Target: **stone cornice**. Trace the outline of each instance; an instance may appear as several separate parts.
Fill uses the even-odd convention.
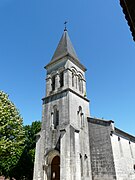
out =
[[[87,118],[88,122],[101,125],[106,126],[110,126],[111,123],[114,123],[114,121],[110,120],[105,120],[97,118],[91,118],[89,117]]]
[[[67,88],[58,92],[55,92],[55,93],[43,98],[42,97],[43,103],[46,99],[47,100],[51,97],[53,97],[57,95],[61,94],[65,92],[69,92],[68,91],[73,93],[80,97],[81,98],[87,101],[88,103],[89,101],[89,100],[78,93],[73,90],[69,88]]]
[[[119,129],[115,127],[115,130],[113,134],[117,134],[116,135],[127,139],[127,140],[135,142],[135,137]]]

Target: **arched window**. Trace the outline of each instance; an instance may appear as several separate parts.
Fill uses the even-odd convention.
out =
[[[85,163],[86,171],[87,176],[89,176],[89,168],[88,157],[86,153],[84,156]]]
[[[75,76],[73,72],[72,73],[72,85],[74,88],[74,76]]]
[[[82,108],[83,107],[79,106],[78,115],[78,120],[79,118],[81,128],[85,127],[84,126],[84,113],[82,112]]]
[[[81,91],[81,86],[82,88],[81,83],[81,78],[82,77],[78,76],[78,81],[79,91]]]
[[[83,80],[81,81],[82,93],[84,92],[83,84]]]
[[[83,176],[83,161],[81,153],[80,156],[80,166],[81,172],[81,176]]]
[[[60,87],[63,87],[64,85],[64,72],[61,72],[60,75]]]
[[[123,150],[122,146],[121,139],[122,138],[118,137],[119,147],[121,157],[123,157],[124,153],[123,155]]]
[[[52,76],[52,91],[56,90],[55,89],[55,76]]]
[[[71,70],[72,70],[72,87],[77,87],[77,83],[76,78],[77,78],[76,73],[77,75],[77,71],[73,66]]]
[[[134,155],[133,154],[131,142],[129,140],[129,146],[132,159],[133,157],[134,159]]]
[[[77,112],[82,112],[82,108],[83,107],[79,106],[79,111]]]
[[[81,75],[79,73],[78,77],[78,81],[79,91],[83,93],[83,80]]]
[[[54,129],[56,129],[56,128],[59,124],[59,112],[56,105],[54,107],[53,120]]]
[[[76,75],[75,79],[76,89],[78,88],[78,82],[77,79],[78,81],[78,76]]]

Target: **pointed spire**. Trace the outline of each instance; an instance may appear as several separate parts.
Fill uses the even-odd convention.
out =
[[[79,61],[79,60],[74,49],[68,34],[67,29],[67,27],[66,29],[65,27],[64,32],[57,47],[55,52],[51,60],[51,62],[53,62],[67,55],[71,56],[72,58]],[[66,27],[66,23],[65,26]]]

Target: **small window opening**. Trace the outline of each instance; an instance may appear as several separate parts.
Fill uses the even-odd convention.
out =
[[[61,72],[60,75],[60,87],[63,87],[64,85],[64,72]]]
[[[76,89],[78,88],[77,76],[75,77]]]
[[[59,124],[59,112],[56,107],[54,107],[54,111],[53,120],[54,129],[56,129],[56,128]]]
[[[83,85],[83,79],[81,82],[82,90],[82,94],[84,92]]]
[[[60,125],[59,124],[59,111],[57,109],[56,114],[56,126]]]
[[[79,112],[83,111],[82,110],[82,107],[80,105],[79,107]]]
[[[72,85],[74,88],[74,73],[72,73]]]
[[[53,76],[52,79],[52,91],[56,90],[55,89],[55,76]]]
[[[113,131],[111,131],[110,134],[110,136],[113,136]]]
[[[135,163],[133,166],[135,172]]]
[[[81,176],[83,176],[83,161],[81,153],[80,156],[80,166],[81,172]]]
[[[81,91],[81,80],[79,76],[78,79],[79,91]]]
[[[84,155],[84,159],[87,159],[88,158],[86,154]]]
[[[122,145],[120,137],[118,137],[119,147],[121,157],[123,157],[124,156],[123,151]]]
[[[85,126],[84,123],[84,113],[82,111],[82,107],[80,105],[79,108],[77,112],[78,116],[78,119],[80,123],[80,127],[83,128]]]

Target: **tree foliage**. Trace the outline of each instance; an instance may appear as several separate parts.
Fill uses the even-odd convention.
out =
[[[24,155],[25,163],[29,164],[29,166],[24,166],[24,176],[25,176],[27,180],[32,180],[33,176],[34,163],[35,155],[36,139],[36,134],[40,131],[41,127],[41,122],[39,121],[35,121],[34,123],[33,121],[31,125],[27,125],[24,127],[25,131],[25,138],[26,136],[25,145],[25,151],[26,153]],[[29,158],[26,158],[27,157]]]
[[[14,173],[14,177],[18,180],[22,180],[23,179],[28,180],[32,180],[33,178],[34,161],[35,154],[36,140],[36,134],[40,131],[41,127],[41,123],[40,121],[36,121],[29,125],[24,126],[25,134],[25,146],[22,154],[18,162],[17,166],[13,169]]]
[[[7,94],[2,91],[0,91],[0,175],[5,175],[3,176],[12,178],[13,177],[18,180],[32,180],[33,175],[34,161],[35,154],[36,140],[36,134],[40,131],[41,127],[41,123],[40,121],[36,121],[34,122],[30,125],[23,126],[23,121],[21,116],[18,110],[15,106],[10,100]]]
[[[7,94],[2,91],[0,91],[0,174],[6,176],[11,176],[11,172],[18,162],[19,158],[20,158],[24,148],[24,136],[23,121],[21,116],[18,110],[15,106],[10,100]]]

